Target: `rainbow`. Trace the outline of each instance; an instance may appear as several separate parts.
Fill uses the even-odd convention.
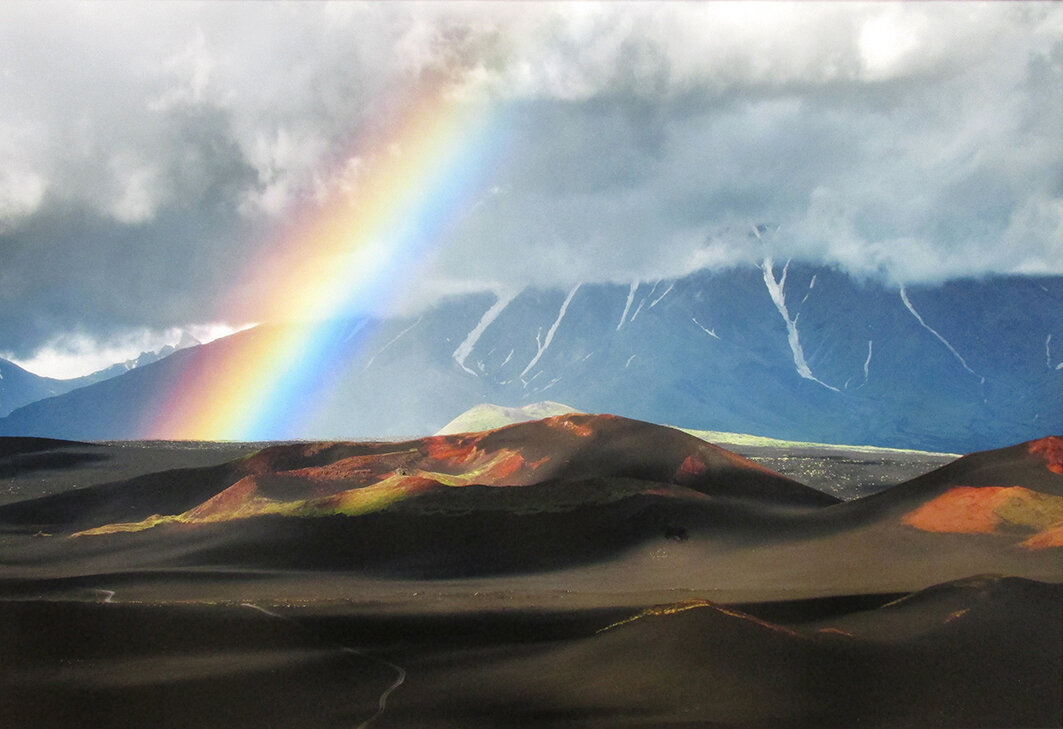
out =
[[[484,176],[498,154],[501,138],[497,110],[485,103],[458,98],[436,83],[401,105],[401,111],[361,134],[352,144],[357,160],[353,191],[326,204],[309,203],[249,267],[243,280],[235,282],[219,320],[267,322],[253,330],[237,334],[188,358],[175,385],[157,398],[140,429],[148,438],[211,440],[265,440],[292,437],[326,399],[334,378],[342,374],[353,350],[369,332],[352,332],[352,322],[367,316],[393,300],[433,248],[442,243],[457,220],[484,194]]]

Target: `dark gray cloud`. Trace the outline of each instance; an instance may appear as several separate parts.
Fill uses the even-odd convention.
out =
[[[657,277],[772,256],[810,259],[897,281],[921,281],[999,272],[1060,272],[1063,206],[1063,10],[1047,3],[841,4],[716,3],[581,4],[4,3],[0,15],[0,353],[26,358],[75,335],[98,342],[217,320],[225,291],[294,211],[347,189],[357,133],[375,122],[412,78],[443,73],[468,97],[485,97],[506,112],[508,142],[483,199],[426,266],[430,281],[412,283],[403,305],[412,308],[447,290]],[[747,231],[758,221],[780,225],[779,233],[752,245]]]

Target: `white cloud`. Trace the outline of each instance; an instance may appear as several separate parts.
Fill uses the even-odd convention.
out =
[[[40,206],[47,188],[47,177],[40,169],[31,155],[26,155],[23,150],[36,144],[36,134],[25,125],[0,118],[0,233],[16,221],[34,213]]]
[[[917,57],[920,46],[925,45],[926,21],[925,17],[914,21],[902,17],[901,9],[892,5],[863,23],[859,35],[859,46],[862,59],[865,78],[872,79],[889,78],[913,58]]]
[[[999,245],[996,249],[998,258],[997,267],[1019,273],[1043,275],[1059,273],[1058,261],[1063,247],[1063,199],[1034,196],[1013,212]]]
[[[0,234],[11,223],[35,212],[42,201],[46,188],[45,179],[37,173],[12,166],[3,166],[0,170]]]
[[[114,180],[119,189],[107,199],[107,212],[119,222],[131,224],[140,223],[152,218],[161,202],[158,198],[161,186],[158,180],[159,172],[144,161],[132,159],[127,155],[119,155],[111,160],[108,166]]]
[[[206,45],[206,39],[201,29],[197,28],[186,46],[172,54],[163,62],[162,70],[172,75],[172,84],[156,97],[147,99],[146,108],[153,112],[164,112],[176,106],[202,103],[206,97],[212,72],[215,66],[214,58]]]

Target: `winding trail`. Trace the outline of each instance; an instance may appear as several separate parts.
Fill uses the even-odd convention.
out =
[[[101,594],[105,596],[101,603],[112,603],[114,597],[116,593],[111,590],[95,588],[94,592]]]
[[[357,729],[366,729],[373,722],[385,713],[389,696],[406,682],[407,671],[399,665],[373,655],[362,649],[339,644],[335,644],[341,651],[375,661],[385,666],[396,673],[396,678],[379,696],[376,713],[357,726]],[[282,620],[290,623],[302,631],[309,632],[305,627],[292,618],[269,610],[253,603],[245,602],[241,606],[257,611],[270,617]]]
[[[358,729],[364,729],[385,712],[387,700],[391,693],[404,684],[408,673],[400,666],[384,659],[370,655],[359,649],[344,646],[342,649],[347,652],[366,658],[372,659],[396,672],[396,678],[380,695],[378,701],[378,707],[376,713],[364,722],[358,726]]]

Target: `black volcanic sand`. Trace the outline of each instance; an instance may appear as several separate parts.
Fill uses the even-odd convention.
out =
[[[629,621],[630,609],[535,610],[498,608],[408,615],[361,606],[353,611],[338,605],[299,608],[231,603],[214,605],[132,604],[72,601],[0,601],[0,724],[6,727],[348,727],[372,725],[379,727],[661,727],[882,726],[895,727],[1046,727],[1060,724],[1063,591],[1059,586],[1009,578],[989,578],[942,586],[894,601],[894,596],[868,596],[824,604],[752,605],[743,610],[706,604]],[[757,611],[805,613],[805,619],[786,624],[754,617]]]
[[[166,445],[7,443],[0,441],[0,462],[21,496],[0,507],[0,727],[666,727],[1063,727],[1063,549],[1020,550],[1011,536],[925,533],[899,523],[899,515],[954,485],[1026,485],[1048,494],[1063,488],[1063,481],[1020,447],[970,457],[873,497],[829,506],[787,504],[786,480],[768,478],[762,498],[738,499],[733,485],[689,499],[647,492],[631,474],[602,482],[573,467],[575,480],[527,488],[568,489],[586,504],[531,511],[518,489],[464,487],[455,499],[435,492],[374,515],[305,519],[266,517],[207,525],[169,525],[138,533],[71,538],[72,527],[191,508],[233,483],[253,447],[170,448]],[[81,461],[17,461],[49,453],[103,457]],[[657,448],[682,455],[682,443],[662,435]],[[674,609],[629,620],[654,605],[680,605]],[[59,526],[59,537],[40,534],[45,525]],[[42,474],[46,485],[34,494],[33,480]],[[623,496],[599,501],[603,489]]]

